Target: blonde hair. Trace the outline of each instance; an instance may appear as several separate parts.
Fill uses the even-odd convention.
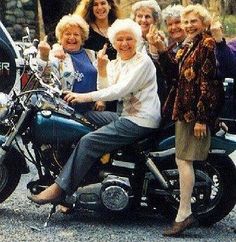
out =
[[[88,38],[89,32],[89,27],[85,20],[80,16],[76,15],[66,15],[62,17],[58,23],[55,30],[55,34],[58,41],[60,43],[63,32],[69,27],[74,26],[78,26],[80,29],[81,31],[82,45],[87,38]]]
[[[206,8],[199,4],[195,4],[197,5],[189,5],[184,8],[181,14],[181,22],[189,13],[193,13],[199,16],[202,21],[206,27],[209,27],[211,23],[211,20],[212,18],[210,14]]]
[[[114,45],[115,39],[116,34],[122,31],[128,31],[134,34],[135,38],[137,42],[137,45],[135,46],[138,46],[138,44],[141,40],[142,38],[142,34],[141,27],[137,23],[132,20],[128,18],[124,19],[117,19],[108,29],[108,37],[113,46]]]

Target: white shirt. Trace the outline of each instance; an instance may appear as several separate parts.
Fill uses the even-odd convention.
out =
[[[98,88],[103,88],[98,91],[92,92],[91,95],[93,101],[101,100],[106,101],[118,100],[123,102],[123,106],[121,116],[130,120],[138,125],[143,127],[154,128],[159,127],[161,117],[160,112],[160,102],[157,93],[156,70],[152,61],[148,55],[138,52],[135,56],[128,60],[122,60],[119,58],[108,63],[107,68],[107,78],[105,79],[98,78]]]

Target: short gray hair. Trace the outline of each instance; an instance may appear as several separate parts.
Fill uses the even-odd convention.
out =
[[[69,27],[73,26],[77,26],[80,27],[81,31],[82,45],[87,38],[88,38],[89,32],[89,26],[86,22],[81,16],[77,15],[70,15],[70,14],[62,17],[58,23],[55,30],[55,34],[58,41],[60,43],[63,32]]]
[[[134,34],[135,38],[137,42],[137,46],[140,41],[141,41],[142,37],[142,33],[140,25],[135,22],[132,20],[128,18],[124,19],[117,19],[108,29],[108,37],[113,46],[114,45],[115,39],[116,34],[119,32],[124,31],[128,31]]]
[[[142,0],[144,1],[139,1],[133,4],[132,7],[131,11],[130,18],[134,20],[136,15],[136,11],[144,7],[148,8],[153,9],[152,15],[155,21],[160,23],[162,19],[162,16],[160,7],[158,3],[154,0]]]
[[[185,8],[181,5],[169,5],[164,9],[162,11],[162,18],[165,24],[169,17],[170,18],[180,18],[183,10]]]

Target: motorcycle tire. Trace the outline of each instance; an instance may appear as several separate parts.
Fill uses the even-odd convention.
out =
[[[7,199],[13,192],[17,186],[20,180],[21,174],[20,167],[19,169],[19,164],[11,158],[7,156],[4,161],[2,165],[0,165],[0,203],[1,203]]]
[[[195,162],[194,168],[208,174],[206,175],[212,180],[211,191],[208,191],[208,194],[203,192],[199,196],[194,198],[194,191],[191,199],[196,201],[192,203],[192,209],[193,213],[197,216],[200,225],[205,226],[209,226],[219,221],[229,214],[234,207],[236,203],[236,169],[234,164],[231,159],[227,156],[210,154],[207,161],[201,162]],[[159,213],[160,213],[167,218],[172,220],[175,218],[179,204],[179,196],[175,196],[153,195],[150,194],[149,200],[152,207],[157,208]],[[166,162],[165,167],[162,167],[162,169],[173,169],[173,162]],[[201,196],[206,196],[207,195],[208,197],[201,200]],[[199,179],[196,174],[195,183]]]

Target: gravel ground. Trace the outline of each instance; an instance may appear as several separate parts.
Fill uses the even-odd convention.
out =
[[[236,206],[226,218],[209,228],[200,227],[185,232],[184,236],[174,239],[163,237],[161,233],[165,227],[170,223],[164,218],[158,215],[152,216],[145,214],[135,214],[129,217],[122,218],[102,215],[94,212],[82,210],[70,215],[64,215],[58,212],[53,217],[47,228],[43,228],[44,223],[50,210],[50,206],[48,205],[37,207],[26,198],[27,196],[26,183],[32,178],[32,174],[22,176],[20,183],[15,191],[5,202],[0,205],[0,242],[18,242],[22,241],[27,242],[36,241],[34,242],[55,241],[70,241],[117,242],[135,242],[146,241],[150,242],[157,241],[220,241],[229,242],[236,241]]]
[[[0,241],[8,242],[31,241],[95,241],[103,242],[112,241],[118,242],[131,241],[182,241],[236,241],[236,207],[227,217],[210,228],[197,228],[187,231],[184,237],[176,239],[168,239],[163,237],[161,233],[165,227],[169,224],[167,220],[160,216],[151,216],[143,214],[137,214],[130,217],[122,218],[106,216],[88,211],[78,211],[78,213],[70,215],[63,215],[57,212],[53,217],[47,228],[43,229],[43,225],[51,206],[47,205],[41,207],[37,207],[26,198],[27,192],[25,188],[26,182],[30,177],[29,175],[24,175],[18,187],[11,197],[1,204],[0,211],[1,222],[0,227]]]

